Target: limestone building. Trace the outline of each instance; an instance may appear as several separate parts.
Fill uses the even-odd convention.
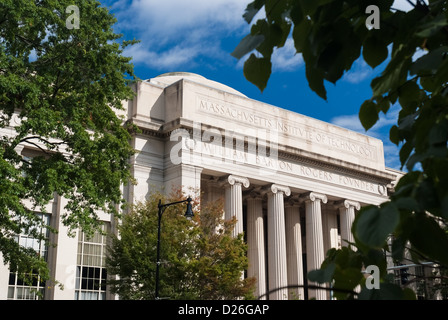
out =
[[[346,245],[346,240],[353,241],[350,228],[357,210],[368,204],[377,205],[385,201],[399,173],[385,167],[383,146],[380,140],[252,99],[227,86],[190,73],[170,73],[140,82],[135,86],[136,96],[132,101],[124,102],[126,119],[139,126],[142,132],[134,136],[131,144],[139,152],[131,159],[132,173],[138,184],[123,187],[124,196],[131,203],[143,200],[155,189],[170,190],[174,187],[182,187],[186,192],[201,191],[203,202],[213,201],[221,197],[225,198],[225,213],[227,217],[237,216],[236,234],[244,230],[248,245],[249,267],[246,274],[257,278],[256,295],[267,299],[309,298],[330,299],[327,291],[313,291],[305,292],[301,289],[274,289],[305,283],[306,270],[318,269],[328,248]],[[19,235],[17,241],[45,252],[54,278],[64,284],[64,290],[54,287],[45,289],[43,285],[37,282],[35,288],[44,292],[45,299],[112,299],[104,283],[108,273],[104,266],[105,237],[98,236],[88,240],[80,231],[75,238],[69,238],[59,220],[65,200],[57,197],[48,206],[49,215],[42,217],[61,230],[53,239],[57,246],[53,248],[43,248],[32,239]],[[25,286],[1,262],[0,267],[0,299],[21,299],[34,297],[29,287]],[[102,215],[106,228],[112,228],[109,215]],[[36,151],[24,146],[22,154],[26,156]]]

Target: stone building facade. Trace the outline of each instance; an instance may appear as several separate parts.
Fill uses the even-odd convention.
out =
[[[371,204],[378,205],[386,200],[400,173],[385,167],[383,145],[380,140],[249,98],[230,87],[191,73],[169,73],[135,84],[136,96],[132,101],[123,101],[125,118],[138,126],[141,132],[135,135],[131,143],[138,152],[131,160],[136,185],[123,186],[123,194],[130,203],[144,200],[155,190],[169,190],[181,186],[186,193],[201,192],[201,201],[208,202],[223,197],[225,201],[225,216],[238,218],[235,233],[244,232],[248,245],[249,266],[247,276],[256,277],[256,295],[266,299],[310,298],[329,299],[329,293],[323,290],[304,292],[302,288],[281,289],[289,285],[302,285],[306,279],[306,271],[318,268],[329,248],[342,246],[353,240],[350,227],[358,210],[363,206]],[[44,290],[45,299],[112,299],[103,283],[107,275],[104,266],[104,238],[86,239],[80,231],[75,238],[69,238],[58,220],[64,209],[64,199],[57,197],[48,206],[50,224],[60,229],[58,234],[54,236],[55,248],[46,248],[53,277],[64,284],[64,291],[55,286]],[[0,264],[0,299],[33,298],[32,293],[9,272],[7,266]],[[105,228],[114,228],[108,215],[100,215],[105,222]],[[35,151],[25,146],[22,152],[24,156]]]

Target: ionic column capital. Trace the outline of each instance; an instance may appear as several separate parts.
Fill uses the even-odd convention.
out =
[[[323,201],[321,202],[325,204],[328,202],[328,199],[326,195],[324,194],[314,192],[310,192],[306,194],[301,196],[301,199],[304,201],[311,201],[313,202],[317,200]]]
[[[228,183],[231,185],[240,184],[247,188],[250,186],[250,183],[248,179],[244,177],[232,175],[229,175],[227,179]]]
[[[357,210],[360,210],[361,206],[359,202],[351,200],[345,200],[334,203],[336,204],[334,205],[339,208],[343,208],[350,209],[348,208],[353,207]]]
[[[291,192],[289,187],[275,184],[272,184],[270,187],[270,191],[275,194],[282,192],[284,195],[289,196],[291,195]]]

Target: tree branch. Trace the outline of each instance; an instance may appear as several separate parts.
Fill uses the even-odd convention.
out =
[[[416,4],[415,4],[409,0],[406,0],[407,2],[415,8],[416,6]],[[417,1],[418,1],[419,0],[417,0]]]
[[[30,137],[26,137],[20,140],[19,143],[24,142],[29,142],[29,139],[38,139],[42,141],[47,144],[51,145],[56,146],[64,144],[66,144],[68,143],[64,141],[58,142],[51,142],[46,139],[43,138],[39,136],[28,136]]]
[[[49,152],[48,154],[47,150],[44,149],[37,144],[33,142],[25,140],[26,141],[22,141],[28,143],[36,147],[46,154],[49,155]]]
[[[36,147],[44,153],[49,156],[55,153],[50,150],[46,150],[37,144],[33,142],[29,141],[29,139],[38,139],[48,144],[55,145],[53,146],[58,146],[64,144],[68,145],[69,144],[65,141],[57,142],[51,142],[41,137],[37,136],[29,136],[31,137],[26,137],[20,140],[18,144],[24,142],[24,143],[28,143]],[[61,153],[65,162],[69,164],[74,165],[74,162],[71,161],[58,150],[56,150],[56,152]]]

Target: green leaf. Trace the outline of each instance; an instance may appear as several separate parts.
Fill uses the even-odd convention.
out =
[[[390,130],[389,137],[391,142],[397,145],[397,147],[400,141],[399,134],[399,132],[398,127],[395,125],[393,125]]]
[[[415,81],[407,81],[406,83],[399,87],[398,91],[399,97],[399,102],[401,106],[405,109],[407,109],[414,108],[411,112],[415,110],[415,109],[420,103],[421,95],[421,91],[419,85],[416,84]]]
[[[259,20],[256,25],[254,25],[251,31],[252,34],[260,34],[264,35],[264,40],[258,45],[256,49],[266,58],[270,58],[273,52],[274,46],[279,48],[283,46],[290,32],[290,24],[285,22],[279,23],[268,23],[264,20]]]
[[[278,21],[282,16],[287,9],[288,1],[280,0],[264,0],[266,1],[265,5],[265,9],[267,18],[271,21],[274,20]]]
[[[327,80],[334,83],[341,78],[345,71],[350,69],[354,61],[359,58],[361,51],[361,43],[357,35],[354,31],[349,21],[345,19],[338,19],[336,22],[324,29],[314,35],[311,41],[317,60],[317,67],[323,72],[325,80]],[[319,44],[320,40],[326,45]],[[321,36],[326,40],[321,40]]]
[[[377,66],[387,59],[388,55],[388,51],[387,46],[384,42],[379,40],[375,37],[371,36],[366,39],[363,44],[363,48],[362,52],[364,60],[373,68]]]
[[[387,113],[390,108],[391,103],[389,99],[390,98],[382,98],[376,103],[378,103],[378,107],[380,111],[381,111],[385,114]]]
[[[307,19],[303,19],[299,24],[295,24],[293,29],[292,36],[294,40],[294,44],[297,52],[299,53],[303,51],[303,46],[307,43],[308,35],[311,29],[311,22]]]
[[[264,40],[265,39],[264,35],[259,34],[257,35],[253,35],[249,34],[241,40],[241,41],[231,54],[231,55],[237,59],[241,59],[243,56],[257,48]]]
[[[411,196],[411,193],[417,183],[418,180],[421,179],[422,173],[418,171],[412,171],[414,172],[409,172],[404,175],[398,182],[395,188],[395,193],[393,194],[394,200],[395,198],[406,197]]]
[[[271,62],[269,58],[258,58],[252,53],[249,58],[244,65],[244,74],[247,80],[254,84],[262,91],[265,89],[271,73]]]
[[[416,189],[416,195],[415,197],[421,208],[430,212],[432,212],[434,208],[437,208],[439,204],[437,194],[437,192],[433,183],[429,178],[427,178],[420,182]]]
[[[416,118],[418,114],[416,113],[412,113],[414,114],[409,114],[403,117],[400,114],[400,118],[398,120],[398,127],[400,131],[411,131],[414,125],[415,121]]]
[[[351,290],[355,289],[360,282],[363,277],[362,273],[360,272],[361,268],[347,267],[349,268],[337,268],[334,277],[334,286],[335,290],[334,294],[337,299],[343,299],[347,297],[347,292],[338,292],[337,288],[338,289],[343,290]]]
[[[303,12],[308,15],[311,15],[315,13],[316,9],[320,6],[327,4],[334,1],[335,0],[304,0],[300,2]]]
[[[444,46],[433,50],[417,59],[410,67],[410,71],[411,75],[426,75],[429,73],[434,73],[438,70],[448,51],[448,46]]]
[[[420,83],[423,89],[429,92],[433,92],[438,89],[439,89],[439,84],[437,80],[436,80],[434,76],[424,76],[420,77]]]
[[[319,269],[308,272],[308,279],[311,281],[319,283],[324,283],[331,282],[333,277],[334,272],[336,268],[335,262],[331,262],[333,263],[330,263],[324,268]]]
[[[448,129],[446,121],[444,121],[439,123],[435,123],[433,127],[430,130],[428,138],[429,138],[429,142],[433,145],[441,144],[442,143],[446,143],[446,142],[448,138]]]
[[[403,167],[404,165],[408,159],[411,153],[414,148],[414,146],[410,141],[406,141],[408,142],[404,143],[399,152],[400,161],[402,165]]]
[[[399,220],[399,212],[392,201],[382,205],[380,208],[372,206],[360,211],[355,220],[355,225],[354,232],[356,233],[356,237],[363,243],[374,248],[381,248],[389,235],[395,228],[398,224]]]
[[[448,266],[448,236],[444,230],[442,230],[438,223],[432,218],[425,214],[416,214],[414,220],[414,228],[410,235],[410,242],[414,248],[427,255],[428,258]]]
[[[403,209],[411,212],[419,210],[419,206],[417,202],[414,197],[398,197],[394,202],[396,205],[398,209]]]
[[[377,108],[377,105],[371,100],[367,100],[360,106],[359,118],[361,122],[361,123],[365,129],[366,130],[370,129],[379,119]]]
[[[428,38],[432,36],[439,31],[439,30],[448,25],[448,21],[446,16],[445,13],[443,13],[434,18],[433,18],[427,23],[417,28],[422,31],[420,31],[416,33],[417,36],[423,38]]]
[[[407,80],[408,70],[409,65],[412,63],[412,57],[409,53],[407,47],[403,45],[399,45],[397,49],[393,50],[392,57],[386,68],[379,77],[372,80],[371,85],[373,92],[373,97],[379,97],[386,93],[392,91]]]
[[[243,13],[243,17],[247,23],[251,23],[251,22],[253,18],[259,11],[263,6],[265,2],[265,0],[256,0],[252,2],[247,5],[244,15]]]
[[[313,68],[309,67],[308,63],[306,66],[306,75],[310,88],[315,92],[322,98],[326,100],[327,100],[326,91],[324,84],[324,79],[322,73],[317,70]]]

